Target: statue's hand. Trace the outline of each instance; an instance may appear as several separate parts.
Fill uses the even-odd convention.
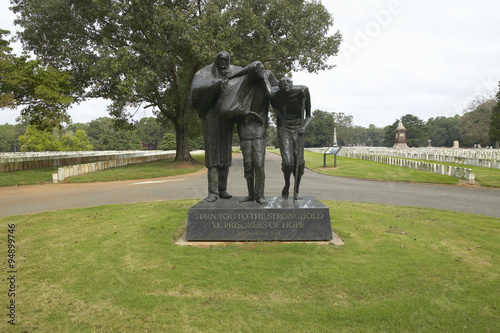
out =
[[[259,78],[264,79],[265,77],[265,72],[262,70],[263,71],[257,70],[256,73]]]
[[[219,92],[223,90],[226,86],[227,82],[227,79],[216,79],[218,80],[214,80],[213,82],[215,86]]]
[[[301,135],[304,135],[305,133],[305,128],[303,127],[301,127],[298,132],[300,136]]]

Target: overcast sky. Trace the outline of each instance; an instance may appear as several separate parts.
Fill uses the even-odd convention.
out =
[[[335,19],[332,32],[340,30],[343,40],[338,56],[330,58],[330,63],[336,65],[334,69],[317,74],[293,73],[294,84],[308,85],[311,93],[312,110],[318,109],[331,112],[342,112],[353,116],[354,124],[368,127],[371,123],[378,127],[389,125],[406,114],[413,114],[424,120],[432,117],[443,116],[450,117],[461,113],[477,95],[492,96],[496,93],[500,79],[500,43],[498,21],[500,10],[500,0],[441,0],[437,1],[427,0],[322,0]],[[73,122],[87,122],[98,117],[107,116],[105,101],[90,101],[74,107],[70,110]],[[12,23],[14,16],[8,9],[9,0],[0,0],[0,29],[16,30]],[[17,112],[6,109],[0,111],[0,123],[15,123]],[[138,118],[149,114],[139,111]]]

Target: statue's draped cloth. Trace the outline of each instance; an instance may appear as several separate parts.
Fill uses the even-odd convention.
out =
[[[221,91],[220,81],[241,68],[236,66],[230,65],[227,71],[223,73],[217,69],[216,65],[209,65],[197,72],[193,79],[190,99],[191,107],[197,111],[202,121],[203,132],[205,148],[205,164],[207,168],[216,166],[223,167],[229,167],[231,163],[232,140],[233,134],[234,120],[226,117],[221,117],[220,107]]]
[[[222,92],[219,101],[221,115],[226,118],[234,118],[240,116],[244,116],[246,111],[250,111],[251,109],[253,100],[257,90],[257,86],[249,83],[246,75],[229,80],[225,88]]]
[[[269,100],[266,91],[263,80],[252,77],[252,73],[230,79],[222,92],[219,101],[221,116],[225,118],[235,118],[238,125],[238,133],[240,140],[257,139],[265,139],[268,119]],[[261,117],[259,119],[246,114],[250,111]],[[271,75],[273,82],[277,82],[270,71],[266,71],[266,75]]]

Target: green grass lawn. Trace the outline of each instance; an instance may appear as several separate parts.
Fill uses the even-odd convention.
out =
[[[483,186],[500,188],[500,169],[482,167],[460,164],[443,162],[431,161],[424,161],[426,162],[448,166],[457,167],[463,167],[467,168],[472,169],[472,171],[475,175],[475,180]]]
[[[64,180],[68,183],[77,183],[100,182],[139,179],[158,178],[185,174],[195,172],[203,168],[204,168],[204,154],[197,154],[191,156],[199,163],[195,164],[191,164],[182,162],[176,162],[172,159],[168,159],[149,163],[129,165],[122,167],[104,170],[74,177]]]
[[[198,200],[183,200],[100,207],[0,218],[0,251],[6,255],[8,224],[15,224],[17,284],[16,297],[17,326],[8,325],[6,315],[0,322],[0,332],[333,332],[499,332],[500,328],[498,317],[500,264],[500,218],[428,209],[361,203],[325,201],[331,212],[333,230],[345,241],[345,246],[269,242],[199,248],[174,245],[184,228],[188,210]],[[7,305],[7,281],[3,279],[3,307]]]
[[[200,164],[194,165],[174,162],[173,158],[144,164],[130,165],[118,168],[109,169],[97,172],[70,178],[63,181],[68,183],[91,182],[110,181],[136,179],[142,179],[164,177],[184,174],[194,172],[203,168],[204,160],[204,154],[193,154],[192,157]],[[58,167],[45,168],[26,170],[4,173],[0,173],[0,186],[34,185],[41,184],[52,183],[52,174],[56,172]]]
[[[27,170],[8,172],[4,172],[0,173],[0,187],[5,186],[32,185],[52,183],[52,174],[57,172],[58,167],[45,167],[47,168],[42,168]]]
[[[459,179],[455,177],[447,176],[434,173],[380,163],[376,162],[350,158],[341,157],[337,157],[337,167],[333,169],[334,161],[334,155],[327,155],[326,160],[326,168],[324,168],[324,154],[305,151],[306,166],[322,173],[339,176],[378,180],[411,182],[424,183],[447,184],[458,184]]]

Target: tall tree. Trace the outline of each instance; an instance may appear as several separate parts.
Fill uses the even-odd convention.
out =
[[[461,141],[460,132],[460,115],[456,115],[453,117],[432,117],[428,119],[425,125],[428,134],[433,146],[438,147],[442,146],[447,147],[452,147],[455,140]]]
[[[86,130],[87,135],[95,150],[138,150],[142,148],[141,140],[138,137],[136,132],[126,129],[115,128],[112,118],[102,117],[88,122],[88,126]]]
[[[20,134],[16,135],[16,129],[14,125],[8,124],[7,123],[3,125],[0,125],[0,152],[9,152],[14,151],[14,150],[19,148],[18,139],[19,135]]]
[[[333,145],[334,133],[335,120],[333,114],[329,112],[320,110],[315,110],[312,114],[312,119],[306,130],[306,133],[304,137],[304,145],[307,147],[327,147]]]
[[[354,126],[349,129],[348,136],[343,138],[343,145],[367,145],[368,139],[368,133],[367,128],[360,126]]]
[[[336,55],[341,39],[339,31],[329,36],[329,29],[333,23],[333,17],[320,2],[300,0],[163,0],[95,0],[90,4],[84,1],[74,0],[44,1],[32,0],[12,0],[13,11],[18,14],[16,23],[23,27],[20,37],[26,49],[35,53],[45,63],[58,68],[71,70],[79,91],[78,98],[104,97],[113,101],[109,111],[112,115],[126,122],[130,117],[127,107],[152,107],[154,112],[161,120],[173,122],[176,133],[176,159],[191,159],[188,144],[188,125],[198,122],[195,112],[189,112],[187,98],[192,79],[196,71],[212,62],[216,53],[223,50],[232,54],[234,64],[245,65],[255,60],[260,60],[278,76],[297,70],[315,72],[332,67],[326,63],[330,56]]]
[[[499,84],[499,90],[496,95],[496,99],[497,103],[495,107],[493,108],[492,113],[490,117],[490,128],[488,134],[491,141],[495,141],[495,148],[499,149],[500,135],[500,81]]]
[[[167,131],[168,130],[173,132],[173,128],[166,128],[161,126],[157,118],[151,117],[144,117],[135,125],[135,130],[144,147],[147,146],[148,148],[155,147],[157,148],[159,142]],[[175,142],[175,135],[174,140]]]
[[[66,110],[73,101],[71,96],[74,88],[71,82],[70,73],[58,70],[51,66],[45,66],[38,60],[32,60],[26,55],[17,56],[13,54],[8,41],[3,38],[10,33],[6,30],[0,30],[0,108],[12,108],[21,107],[21,115],[26,117],[32,125],[44,130],[49,130],[63,122],[69,122],[69,117]]]
[[[384,127],[383,146],[386,147],[393,147],[395,143],[395,139],[396,129],[398,124],[398,120],[391,125],[388,125]]]
[[[416,116],[411,114],[407,114],[401,118],[403,125],[406,129],[407,146],[412,147],[421,147],[427,145],[428,135],[425,125],[424,121]],[[392,147],[395,142],[396,129],[400,120],[396,120],[392,125],[389,125],[384,128],[384,146],[388,147]]]
[[[490,142],[488,134],[490,129],[490,122],[494,107],[497,105],[496,100],[479,97],[471,103],[460,120],[460,127],[463,144],[468,146],[472,146],[476,144],[479,144],[486,147]]]
[[[88,137],[85,131],[81,129],[77,129],[73,136],[68,132],[63,135],[60,140],[61,144],[61,150],[66,151],[93,151],[93,146],[90,142]]]
[[[334,128],[336,126],[338,143],[339,145],[356,144],[359,138],[356,138],[357,135],[353,135],[354,128],[353,121],[353,115],[348,115],[342,112],[331,112],[334,120]],[[333,141],[333,134],[332,139]],[[333,133],[333,128],[332,131]]]
[[[374,124],[370,124],[367,130],[367,132],[368,140],[367,145],[372,146],[382,146],[384,137],[384,129],[380,128],[377,128]]]
[[[45,130],[41,130],[37,128],[33,125],[29,125],[25,133],[19,137],[19,141],[21,144],[21,151],[60,151],[61,147],[60,143],[51,131]]]

